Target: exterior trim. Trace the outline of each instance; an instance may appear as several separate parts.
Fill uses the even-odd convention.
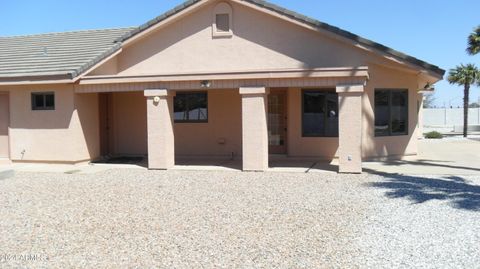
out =
[[[239,91],[240,95],[256,95],[265,94],[269,94],[269,89],[266,89],[268,88],[261,86],[257,86],[259,87],[240,87]]]
[[[368,67],[343,67],[339,68],[327,68],[305,69],[264,70],[238,71],[234,72],[202,73],[165,74],[136,76],[89,76],[83,77],[78,84],[94,84],[117,83],[126,83],[179,81],[206,80],[220,80],[243,79],[263,79],[280,78],[331,77],[363,77],[369,79]]]
[[[367,81],[365,77],[323,77],[319,78],[296,78],[274,79],[251,79],[229,80],[211,80],[211,86],[207,89],[238,89],[241,87],[256,87],[259,85],[263,85],[268,88],[289,87],[309,88],[328,87],[334,88],[339,84],[363,84]],[[182,90],[190,90],[201,89],[201,80],[184,81],[146,82],[140,83],[111,83],[74,85],[75,91],[77,93],[119,92],[128,92],[143,91],[146,89],[157,89]]]
[[[92,66],[87,69],[86,69],[80,73],[79,74],[74,80],[73,78],[73,82],[75,82],[82,78],[85,75],[89,73],[106,62],[110,60],[122,52],[123,50],[124,49],[120,48],[119,49],[115,51],[111,54],[95,64],[91,65]]]
[[[146,89],[144,92],[144,96],[147,97],[164,97],[168,96],[168,90],[166,89]]]
[[[336,92],[339,93],[363,93],[364,91],[364,85],[354,84],[350,85],[337,85],[336,88]]]

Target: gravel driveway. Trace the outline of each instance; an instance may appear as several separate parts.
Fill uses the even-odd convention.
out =
[[[43,267],[87,267],[92,268],[121,267],[206,268],[305,268],[440,267],[457,267],[474,268],[480,265],[480,177],[428,177],[420,178],[405,176],[308,174],[177,171],[157,172],[132,169],[118,169],[92,174],[77,174],[17,173],[15,177],[0,180],[0,266]]]

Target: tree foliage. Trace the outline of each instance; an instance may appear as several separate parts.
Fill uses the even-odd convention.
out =
[[[469,64],[465,65],[461,64],[461,65],[449,71],[448,79],[449,83],[454,84],[460,85],[464,87],[464,117],[463,136],[467,138],[468,122],[468,116],[469,96],[470,86],[474,84],[479,84],[480,80],[480,72],[478,68],[473,64]]]
[[[480,53],[480,26],[479,26],[474,29],[474,30],[468,37],[468,42],[467,51],[470,55],[474,55]]]

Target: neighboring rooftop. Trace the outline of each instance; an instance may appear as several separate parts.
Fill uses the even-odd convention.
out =
[[[95,30],[77,31],[58,33],[52,33],[22,36],[0,37],[0,78],[3,80],[14,80],[20,77],[36,77],[45,76],[68,79],[74,78],[82,72],[118,49],[121,45],[114,41],[135,28],[126,28]]]

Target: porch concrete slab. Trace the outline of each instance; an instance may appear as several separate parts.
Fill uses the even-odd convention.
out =
[[[101,172],[112,169],[142,169],[147,170],[146,164],[117,164],[101,163],[79,164],[75,165],[67,164],[28,163],[14,163],[7,165],[0,165],[0,172],[14,171],[19,172],[52,173],[81,174],[91,174]],[[267,172],[305,173],[327,173],[325,172],[336,173],[338,170],[338,164],[314,160],[293,159],[285,157],[286,158],[274,158],[270,162]],[[242,171],[242,161],[235,159],[234,160],[222,158],[184,158],[176,160],[176,165],[170,170],[197,171]]]
[[[78,174],[91,174],[108,170],[117,168],[142,169],[147,169],[139,165],[117,164],[80,164],[76,165],[70,164],[58,164],[36,163],[14,163],[7,165],[0,165],[0,173],[7,173],[8,171],[23,172],[46,173],[55,173]]]
[[[332,172],[336,173],[338,170],[338,162],[336,165],[325,161],[314,160],[310,160],[294,159],[286,158],[284,159],[271,160],[269,169],[266,171],[273,172],[285,172],[308,173],[325,173]]]
[[[217,158],[208,158],[202,157],[204,158],[196,157],[184,157],[175,159],[175,165],[171,170],[184,170],[215,171],[242,171],[242,161],[237,159]]]
[[[419,140],[419,155],[406,157],[400,160],[396,160],[369,162],[364,162],[363,165],[364,172],[377,173],[412,174],[417,175],[480,175],[480,136],[472,136],[468,138],[464,138],[459,136],[455,136],[437,140],[427,139]]]
[[[338,164],[332,164],[327,162],[310,159],[303,159],[289,158],[285,156],[270,156],[269,167],[266,171],[269,172],[303,173],[318,172],[338,172]],[[242,171],[242,160],[236,159],[232,160],[223,158],[211,158],[186,157],[182,158],[177,158],[176,163],[173,170],[184,170],[213,171]]]
[[[15,175],[15,171],[13,170],[2,170],[4,171],[0,171],[0,180],[3,180],[14,176]]]

